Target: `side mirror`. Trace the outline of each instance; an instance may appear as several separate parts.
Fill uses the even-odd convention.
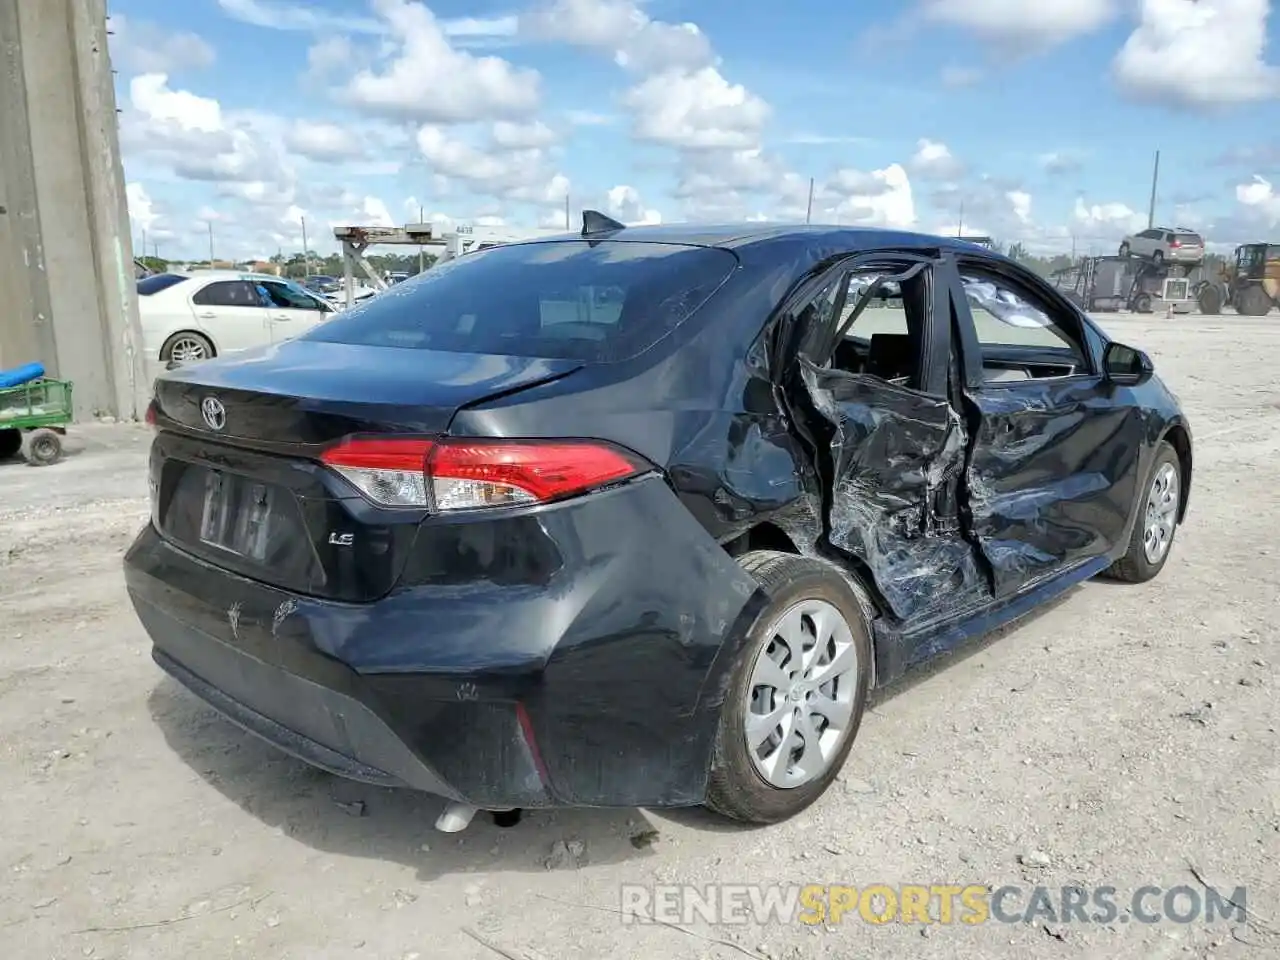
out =
[[[1120,343],[1112,342],[1106,348],[1103,358],[1103,373],[1107,380],[1116,385],[1136,386],[1146,382],[1154,375],[1154,366],[1150,358],[1144,351]]]

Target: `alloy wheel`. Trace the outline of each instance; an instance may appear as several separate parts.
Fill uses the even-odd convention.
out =
[[[170,349],[170,360],[185,363],[208,359],[209,353],[205,343],[193,337],[184,337],[175,340]]]
[[[829,768],[848,735],[857,697],[858,656],[850,626],[836,607],[822,599],[801,600],[784,612],[776,621],[754,664],[749,689],[744,733],[748,752],[757,773],[771,786],[791,790],[821,777]]]

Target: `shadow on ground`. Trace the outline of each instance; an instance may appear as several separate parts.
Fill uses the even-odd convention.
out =
[[[661,828],[637,810],[584,809],[525,812],[517,825],[504,829],[482,812],[460,835],[437,832],[433,825],[444,804],[440,799],[408,790],[395,790],[348,781],[316,769],[285,754],[231,724],[167,677],[147,697],[150,714],[174,752],[212,787],[258,820],[317,850],[344,856],[397,862],[415,868],[421,881],[474,872],[544,872],[558,840],[576,849],[576,840],[585,852],[584,864],[615,863],[652,856],[653,831]]]

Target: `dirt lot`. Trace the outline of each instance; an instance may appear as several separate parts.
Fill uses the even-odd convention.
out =
[[[158,672],[123,592],[119,558],[146,515],[145,431],[137,426],[90,426],[75,431],[76,455],[49,469],[0,466],[0,927],[5,957],[497,959],[809,957],[986,958],[1276,956],[1280,949],[1280,589],[1280,497],[1279,320],[1150,318],[1109,320],[1114,335],[1147,348],[1191,414],[1198,456],[1190,517],[1159,580],[1142,588],[1091,582],[1039,615],[888,692],[875,703],[838,787],[794,822],[765,830],[731,830],[701,815],[619,811],[537,813],[507,831],[479,819],[460,839],[432,831],[439,802],[336,780],[281,756],[218,718]],[[1191,867],[1220,887],[1247,886],[1252,924],[1046,924],[915,927],[848,920],[836,927],[626,927],[615,913],[621,883],[761,883],[1112,885],[1125,894],[1144,884],[1200,886]]]

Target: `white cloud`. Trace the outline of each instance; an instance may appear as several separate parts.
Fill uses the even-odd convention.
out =
[[[901,164],[892,164],[884,168],[866,173],[849,169],[840,170],[825,187],[823,193],[827,201],[823,212],[833,216],[839,222],[905,228],[913,226],[917,219],[912,188],[907,171]]]
[[[1119,11],[1120,3],[1116,0],[1037,0],[1031,4],[1023,0],[923,0],[921,10],[926,19],[968,29],[982,38],[1012,49],[1044,49],[1097,30],[1113,19]]]
[[[1147,224],[1146,216],[1134,210],[1124,203],[1114,202],[1099,204],[1087,204],[1083,198],[1076,198],[1072,215],[1072,225],[1076,232],[1089,239],[1118,239],[1127,234],[1145,229]]]
[[[1280,195],[1276,191],[1271,181],[1259,176],[1255,175],[1250,183],[1237,185],[1235,189],[1235,195],[1238,203],[1247,208],[1249,212],[1262,217],[1271,227],[1280,222]]]
[[[207,68],[216,61],[216,53],[213,47],[197,34],[185,31],[172,31],[147,21],[136,21],[121,14],[112,14],[109,25],[111,32],[109,43],[111,58],[116,67],[132,73],[169,74],[183,69],[192,70]]]
[[[715,59],[708,39],[694,23],[676,24],[653,20],[630,0],[555,0],[521,18],[520,31],[531,38],[558,41],[611,53],[619,65],[641,73],[659,72],[668,69],[695,69],[714,64]]]
[[[1031,212],[1033,199],[1031,195],[1025,191],[1019,190],[1011,190],[1005,194],[1014,215],[1023,225],[1029,225],[1031,221]]]
[[[383,35],[390,31],[387,21],[374,17],[331,13],[322,7],[282,0],[217,0],[219,6],[226,15],[250,25],[277,30],[322,33],[333,31],[371,35]],[[512,37],[518,32],[518,18],[513,15],[494,17],[465,17],[439,21],[443,32],[464,42],[477,39]]]
[[[133,106],[150,120],[173,124],[182,130],[215,133],[224,129],[220,104],[217,100],[198,96],[186,91],[169,89],[167,76],[163,73],[142,75],[133,78],[130,83],[130,100]]]
[[[371,0],[373,8],[390,30],[380,68],[361,69],[348,81],[342,96],[349,104],[394,118],[437,123],[459,123],[491,119],[515,119],[529,116],[538,109],[541,78],[535,70],[517,67],[496,56],[477,56],[454,47],[434,14],[425,5],[407,0]]]
[[[326,122],[316,122],[298,119],[285,135],[284,142],[290,150],[307,158],[321,162],[339,162],[361,158],[365,155],[364,146],[355,137],[350,127]]]
[[[558,142],[560,138],[558,134],[545,124],[540,121],[524,124],[519,124],[506,121],[499,121],[493,125],[491,137],[495,146],[505,149],[534,149],[548,147]]]
[[[142,183],[138,182],[131,182],[126,185],[126,195],[129,214],[132,225],[137,230],[146,231],[150,229],[158,218],[150,197]]]
[[[630,185],[616,185],[608,191],[608,214],[629,225],[640,224],[657,224],[662,222],[661,213],[655,209],[646,207],[638,190]]]
[[[552,170],[545,151],[537,147],[508,148],[500,149],[493,141],[482,148],[460,138],[451,136],[440,127],[425,125],[418,130],[416,138],[418,150],[434,172],[443,177],[469,184],[476,193],[539,204],[562,204],[570,188],[569,179]],[[529,134],[528,130],[506,130],[505,134],[515,140],[515,133]]]
[[[624,95],[624,103],[634,112],[635,134],[640,139],[684,149],[736,149],[751,148],[758,145],[763,127],[770,115],[770,107],[741,84],[731,84],[712,66],[692,72],[669,70],[646,78]]]
[[[1269,0],[1142,0],[1140,23],[1115,58],[1114,71],[1121,88],[1136,98],[1168,102],[1176,105],[1203,108],[1275,98],[1280,94],[1280,69],[1265,62]]]
[[[1038,165],[1049,175],[1060,175],[1074,173],[1080,170],[1082,166],[1082,160],[1075,154],[1061,151],[1052,151],[1041,154],[1037,158]]]
[[[920,139],[917,144],[917,150],[909,162],[909,167],[914,174],[926,179],[953,179],[963,174],[963,166],[955,157],[946,144],[926,139]]]

